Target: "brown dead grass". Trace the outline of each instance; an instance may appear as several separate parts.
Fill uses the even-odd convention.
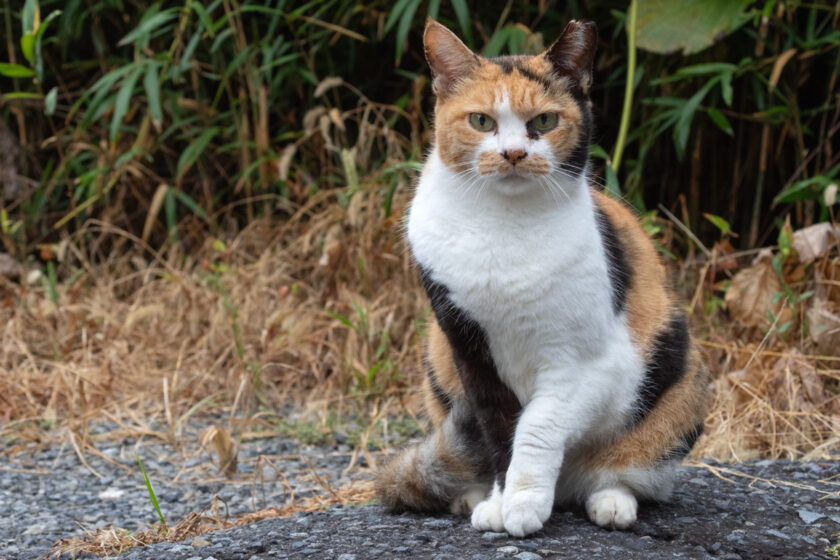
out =
[[[94,265],[92,251],[67,240],[62,248],[65,268],[80,271],[71,283],[58,285],[58,303],[51,302],[42,286],[0,279],[0,308],[5,319],[0,326],[0,436],[13,435],[23,444],[54,441],[42,426],[63,426],[83,444],[88,441],[88,424],[100,418],[120,422],[119,437],[127,437],[131,430],[173,442],[181,435],[184,420],[195,414],[220,411],[248,419],[260,401],[275,407],[287,402],[332,406],[349,394],[364,402],[386,400],[400,394],[415,371],[417,330],[428,311],[419,293],[408,256],[400,243],[399,214],[383,220],[375,184],[354,194],[346,210],[335,204],[334,193],[321,193],[282,218],[282,227],[259,220],[221,246],[209,238],[195,255],[184,256],[175,245],[165,253],[136,250],[142,243],[132,238],[123,254]],[[94,223],[82,234],[119,239],[128,234]],[[148,433],[150,418],[167,429]]]
[[[117,555],[137,546],[146,546],[163,542],[178,542],[203,535],[210,532],[249,524],[271,518],[288,517],[303,511],[319,511],[335,505],[346,507],[362,504],[370,501],[376,496],[371,482],[345,485],[337,489],[330,488],[327,484],[323,484],[324,491],[309,497],[297,500],[292,497],[289,503],[281,507],[270,508],[243,515],[233,520],[225,519],[214,505],[209,513],[191,513],[175,525],[164,529],[159,526],[132,534],[122,529],[110,527],[88,532],[82,539],[61,539],[52,548],[52,554],[56,557],[66,554],[83,554]]]
[[[11,454],[35,443],[54,444],[58,437],[73,444],[80,456],[95,451],[88,433],[92,420],[116,421],[115,438],[141,434],[177,444],[188,418],[210,412],[228,414],[230,435],[240,436],[267,415],[255,413],[260,402],[270,407],[291,402],[324,412],[331,407],[361,407],[368,417],[410,406],[419,368],[422,325],[429,311],[401,237],[400,222],[408,188],[398,189],[392,218],[382,218],[381,185],[372,180],[343,206],[336,203],[336,191],[318,193],[298,208],[281,208],[280,226],[261,220],[221,244],[209,238],[195,254],[184,255],[175,243],[165,252],[155,252],[127,234],[96,222],[77,237],[124,241],[122,253],[94,265],[97,249],[66,239],[57,252],[68,280],[58,286],[58,303],[51,302],[44,287],[0,278],[0,307],[5,315],[0,343],[1,436],[13,437],[18,444],[4,450]],[[785,281],[795,295],[811,294],[793,306],[771,299],[778,287],[771,283],[768,293],[749,293],[750,309],[741,313],[729,299],[733,317],[707,303],[722,294],[723,281],[756,274],[751,254],[737,258],[725,243],[679,273],[687,300],[693,301],[693,321],[715,374],[714,405],[696,455],[738,460],[754,457],[816,457],[840,447],[840,329],[825,324],[840,308],[840,259],[836,245],[812,263],[800,264],[793,253],[784,261]],[[768,309],[777,314],[774,321],[756,325]],[[796,323],[782,332],[782,320]],[[230,445],[217,438],[216,447]],[[673,228],[662,239],[672,240]]]

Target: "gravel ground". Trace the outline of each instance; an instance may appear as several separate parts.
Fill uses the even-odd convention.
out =
[[[764,461],[733,466],[710,463],[705,467],[685,467],[671,503],[642,505],[639,521],[630,532],[612,532],[590,525],[581,509],[557,510],[545,528],[530,538],[519,540],[504,534],[475,532],[463,518],[387,514],[378,506],[342,508],[267,520],[173,544],[168,543],[133,549],[120,558],[129,559],[207,560],[273,558],[307,558],[353,560],[370,558],[457,559],[621,558],[640,559],[700,558],[751,559],[778,558],[826,558],[833,534],[840,532],[840,476],[840,460],[808,463]],[[108,460],[89,454],[85,458],[101,479],[84,466],[70,446],[0,460],[0,560],[42,558],[56,540],[83,534],[85,528],[116,526],[131,530],[146,527],[156,520],[133,454],[137,448],[156,488],[162,510],[171,523],[189,512],[209,507],[218,494],[231,516],[287,502],[288,494],[282,478],[259,457],[266,456],[289,480],[298,497],[319,487],[312,470],[336,486],[367,475],[363,469],[350,476],[340,474],[349,465],[351,454],[346,446],[307,448],[280,438],[244,443],[239,456],[239,474],[233,482],[218,477],[208,457],[192,451],[173,452],[171,446],[127,441],[97,446]],[[262,483],[253,473],[263,471]]]

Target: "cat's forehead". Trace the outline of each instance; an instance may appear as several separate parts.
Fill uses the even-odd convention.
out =
[[[553,72],[550,63],[542,56],[505,56],[493,58],[481,58],[469,76],[465,77],[455,93],[444,102],[451,107],[471,111],[489,110],[503,103],[524,116],[537,111],[562,111],[565,107],[574,102],[569,94],[567,80],[556,76]]]

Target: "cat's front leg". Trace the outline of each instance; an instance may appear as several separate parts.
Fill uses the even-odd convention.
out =
[[[521,537],[538,531],[550,517],[554,502],[556,483],[563,462],[564,448],[569,439],[580,434],[586,413],[569,393],[564,391],[564,396],[554,395],[535,396],[524,409],[516,428],[511,462],[506,474],[502,502],[502,517],[505,530],[513,536]],[[572,390],[572,395],[579,392]]]

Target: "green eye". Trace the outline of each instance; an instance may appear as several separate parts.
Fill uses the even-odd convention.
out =
[[[543,113],[532,119],[528,124],[532,126],[536,130],[540,132],[546,132],[556,127],[558,121],[558,117],[557,113]]]
[[[469,117],[469,121],[472,127],[481,132],[487,132],[493,130],[495,127],[495,121],[487,115],[479,113],[472,113]]]

